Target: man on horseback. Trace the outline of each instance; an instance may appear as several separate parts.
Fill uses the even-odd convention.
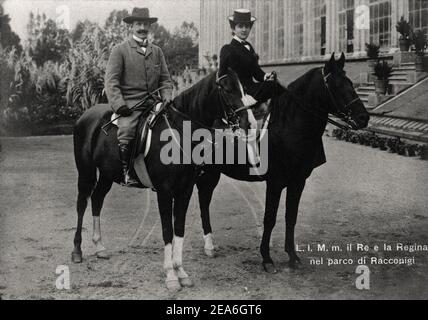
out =
[[[148,8],[134,8],[131,15],[122,19],[126,23],[132,25],[132,36],[113,48],[106,68],[105,85],[106,94],[110,105],[115,112],[121,116],[118,120],[118,130],[119,154],[123,169],[123,181],[125,186],[135,186],[139,183],[129,176],[129,166],[132,150],[131,146],[136,134],[136,130],[142,110],[131,110],[135,105],[143,99],[147,98],[141,108],[149,108],[155,103],[155,99],[146,97],[152,92],[160,88],[160,95],[164,104],[172,101],[172,93],[173,85],[162,50],[157,46],[148,42],[147,38],[150,25],[159,19],[149,16]]]

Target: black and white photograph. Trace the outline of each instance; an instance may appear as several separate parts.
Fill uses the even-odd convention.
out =
[[[268,313],[267,301],[299,300],[428,300],[428,0],[0,0],[0,300],[113,300],[168,301],[158,310],[161,318],[259,316]]]

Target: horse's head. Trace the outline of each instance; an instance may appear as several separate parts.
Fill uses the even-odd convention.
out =
[[[243,127],[242,121],[248,121],[246,117],[247,113],[245,112],[241,114],[241,112],[246,111],[243,101],[244,93],[242,85],[235,71],[228,67],[227,73],[222,76],[217,78],[216,82],[218,87],[224,110],[225,118],[226,122],[230,125],[234,127]]]
[[[360,99],[354,88],[352,81],[347,77],[344,70],[345,60],[345,56],[343,52],[339,60],[335,60],[334,52],[329,60],[322,69],[324,83],[326,90],[327,104],[329,109],[329,113],[336,115],[347,123],[354,129],[360,129],[364,128],[368,125],[369,115],[363,103]]]

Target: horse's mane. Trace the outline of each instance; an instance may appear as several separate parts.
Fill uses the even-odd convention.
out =
[[[317,68],[313,68],[306,72],[305,74],[298,78],[294,81],[290,83],[288,87],[291,91],[297,95],[304,93],[303,90],[306,90],[314,75],[320,68],[318,66]]]
[[[196,108],[203,108],[202,100],[207,98],[213,91],[216,87],[215,83],[216,73],[211,73],[199,81],[189,88],[180,93],[177,97],[174,98],[174,102],[175,106],[183,112],[188,114],[192,114],[195,112],[199,113],[202,111]]]
[[[279,96],[273,98],[271,104],[270,109],[272,113],[274,118],[277,118],[283,121],[286,121],[288,117],[293,117],[295,109],[299,107],[298,102],[292,96],[301,97],[302,101],[306,96],[310,84],[313,78],[315,73],[319,71],[319,67],[311,69],[288,85],[287,90],[279,94]]]

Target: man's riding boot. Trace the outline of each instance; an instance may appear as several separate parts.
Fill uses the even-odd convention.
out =
[[[124,186],[132,187],[140,185],[139,184],[139,182],[129,176],[129,166],[132,150],[129,143],[120,143],[119,146],[119,151],[120,159],[122,164],[123,172],[123,181]]]

